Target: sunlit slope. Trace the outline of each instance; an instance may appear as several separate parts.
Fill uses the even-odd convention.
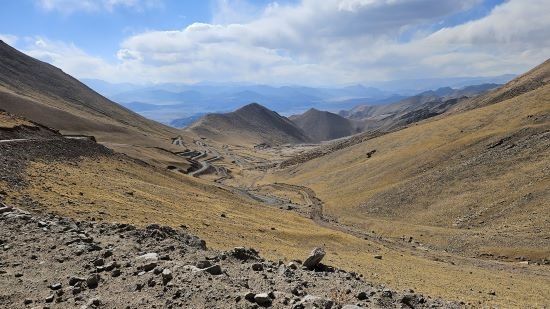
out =
[[[55,67],[26,55],[0,41],[0,108],[12,113],[68,133],[96,135],[100,141],[115,142],[131,142],[137,144],[143,144],[154,143],[154,139],[168,139],[178,134],[176,130],[147,119],[109,100],[92,90],[74,78]]]
[[[549,216],[541,215],[550,213],[550,171],[550,84],[538,88],[502,102],[437,119],[422,122],[409,128],[379,137],[314,160],[281,171],[265,180],[295,183],[311,187],[325,203],[325,212],[346,219],[360,216],[404,221],[408,223],[446,227],[497,227],[505,231],[526,231],[528,236],[519,240],[527,245],[550,228]],[[377,150],[369,159],[366,153]]]
[[[298,143],[307,142],[311,139],[299,127],[287,118],[280,115],[256,103],[251,103],[233,112],[222,114],[208,114],[181,132],[189,134],[195,134],[200,137],[207,138],[218,142],[239,145],[252,145],[262,143],[275,144]]]

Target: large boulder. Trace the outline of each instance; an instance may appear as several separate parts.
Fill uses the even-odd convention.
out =
[[[306,268],[311,270],[315,268],[321,261],[324,257],[326,253],[325,253],[324,249],[320,248],[316,248],[314,249],[313,249],[308,258],[304,261],[303,266],[307,267]]]

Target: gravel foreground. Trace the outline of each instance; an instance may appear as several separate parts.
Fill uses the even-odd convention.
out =
[[[143,229],[128,224],[79,222],[53,215],[36,215],[0,204],[0,308],[262,308],[382,308],[461,308],[461,304],[423,296],[412,291],[398,292],[363,281],[360,275],[321,264],[318,257],[304,257],[304,264],[319,263],[310,270],[299,261],[285,262],[265,261],[255,250],[240,247],[224,252],[207,249],[205,242],[185,231],[185,227],[178,229],[152,224]],[[325,254],[320,248],[314,252]]]

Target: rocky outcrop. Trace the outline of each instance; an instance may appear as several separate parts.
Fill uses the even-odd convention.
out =
[[[365,282],[358,274],[328,267],[319,268],[320,262],[325,253],[322,249],[315,249],[303,265],[296,261],[286,264],[282,261],[268,261],[260,257],[256,250],[240,247],[224,252],[209,250],[203,241],[183,230],[154,224],[141,228],[126,224],[113,224],[75,221],[53,215],[36,215],[2,205],[0,213],[0,286],[10,289],[0,289],[0,308],[58,307],[63,308],[237,308],[271,307],[276,308],[355,308],[348,306],[399,308],[406,306],[415,308],[440,307],[458,307],[459,304],[433,299],[409,292],[401,293]]]

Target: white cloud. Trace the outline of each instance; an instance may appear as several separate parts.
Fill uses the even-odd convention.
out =
[[[85,74],[112,81],[190,82],[203,80],[220,81],[245,81],[261,83],[335,84],[387,79],[450,76],[484,76],[524,71],[546,59],[550,53],[550,20],[546,15],[550,0],[510,0],[492,10],[490,14],[477,20],[432,32],[425,32],[431,25],[438,24],[445,18],[479,4],[479,0],[417,0],[305,0],[293,5],[270,4],[260,12],[252,10],[250,16],[231,15],[230,9],[234,1],[218,1],[218,10],[214,17],[218,22],[192,24],[184,29],[168,31],[151,31],[131,36],[122,42],[117,54],[118,64],[109,64],[88,55],[71,45],[61,50],[74,56],[56,56],[55,63],[63,68],[69,67],[80,77]],[[98,68],[92,71],[79,69],[78,61],[92,61]],[[405,32],[412,38],[406,41],[401,38]],[[42,48],[35,44],[36,54]],[[242,1],[236,1],[237,5],[244,5]],[[225,12],[230,15],[224,19]],[[49,50],[58,54],[62,52]]]
[[[124,8],[129,8],[141,11],[148,8],[158,7],[162,5],[161,0],[35,0],[38,6],[47,11],[57,11],[68,14],[79,11],[91,12],[105,10],[111,12],[119,7]]]
[[[14,46],[18,40],[18,37],[14,35],[6,34],[1,34],[0,32],[0,39],[9,45]]]

